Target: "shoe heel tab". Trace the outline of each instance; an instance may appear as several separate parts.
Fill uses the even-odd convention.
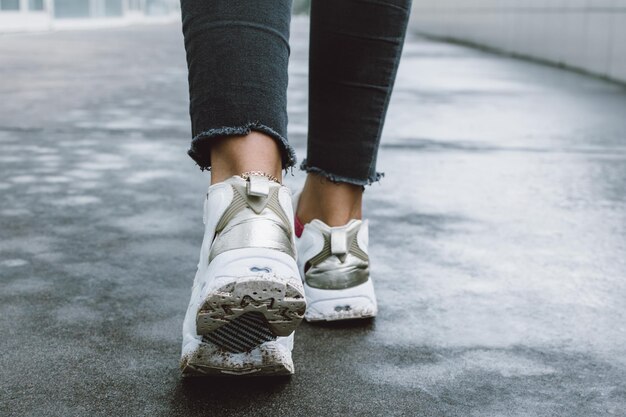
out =
[[[322,221],[318,219],[313,219],[308,223],[304,224],[305,228],[308,226],[317,230],[323,233],[330,233],[330,229],[332,228]]]
[[[246,191],[247,195],[251,196],[262,197],[268,197],[270,192],[270,181],[268,177],[257,175],[250,175],[246,181]]]
[[[344,255],[348,252],[348,241],[347,230],[344,226],[339,228],[330,228],[330,246],[331,254],[340,257]]]

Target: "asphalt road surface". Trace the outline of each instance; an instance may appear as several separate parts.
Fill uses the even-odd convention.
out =
[[[178,24],[0,36],[0,416],[311,416],[326,415],[393,416],[626,416],[626,88],[557,69],[409,36],[384,132],[378,168],[387,175],[366,191],[365,215],[369,220],[373,274],[381,312],[374,322],[302,325],[296,333],[296,376],[281,379],[181,380],[178,369],[181,329],[203,233],[201,210],[208,179],[186,154],[190,136],[186,66],[181,31]],[[301,161],[305,154],[307,82],[307,20],[297,19],[293,26],[289,92],[290,136]],[[297,170],[286,181],[297,189],[304,177]]]

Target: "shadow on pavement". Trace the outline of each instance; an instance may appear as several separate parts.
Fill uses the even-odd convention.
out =
[[[374,331],[375,319],[361,319],[330,322],[303,323],[299,328],[296,337],[307,339],[306,348],[301,344],[297,344],[294,355],[298,360],[298,379],[288,376],[272,377],[198,377],[179,378],[170,399],[170,413],[177,415],[220,415],[224,413],[232,415],[255,413],[260,404],[267,404],[273,397],[284,399],[296,396],[297,387],[303,383],[307,385],[308,377],[329,368],[333,368],[338,365],[330,360],[332,356],[328,349],[333,350],[336,343],[349,349],[358,349],[364,333]],[[323,367],[320,362],[321,358],[325,358]],[[274,406],[279,410],[281,401]],[[305,354],[302,349],[310,353]],[[331,344],[329,340],[336,342]],[[314,356],[309,352],[315,352]]]
[[[218,409],[228,410],[235,413],[251,409],[257,401],[266,402],[267,398],[280,393],[289,386],[292,379],[290,376],[249,377],[247,378],[218,376],[220,377],[197,377],[181,378],[178,383],[171,399],[171,405],[178,411],[184,411],[186,415],[200,415],[205,414],[210,415]]]

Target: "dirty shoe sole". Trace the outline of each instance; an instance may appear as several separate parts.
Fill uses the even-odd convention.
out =
[[[183,376],[188,377],[217,376],[273,376],[290,375],[294,373],[294,367],[291,352],[291,347],[277,341],[269,341],[258,346],[249,351],[236,353],[225,351],[211,343],[202,343],[189,355],[182,359],[181,368]]]
[[[211,288],[204,297],[196,317],[196,330],[202,341],[182,359],[181,368],[184,376],[231,375],[257,376],[262,375],[291,375],[294,371],[291,350],[293,342],[293,332],[303,319],[306,308],[303,286],[299,278],[282,278],[272,274],[257,275],[247,277],[217,277],[211,284]]]
[[[264,334],[271,336],[287,336],[293,332],[302,320],[306,309],[306,303],[303,289],[298,281],[291,279],[282,279],[276,275],[267,274],[260,276],[244,277],[238,278],[233,282],[224,283],[208,293],[197,314],[196,327],[198,335],[211,338],[223,328],[224,332],[229,331],[234,338],[240,329],[243,337],[246,329],[260,329],[253,336],[264,337]]]
[[[341,290],[325,289],[319,289],[310,287],[305,285],[308,307],[304,318],[309,322],[346,320],[371,318],[376,316],[378,311],[377,303],[372,282],[373,281],[369,280],[361,285]]]

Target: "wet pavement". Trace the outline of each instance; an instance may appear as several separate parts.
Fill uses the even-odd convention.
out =
[[[189,138],[186,69],[181,32],[177,25],[0,36],[0,286],[0,416],[217,416],[221,415],[582,416],[626,415],[626,88],[595,79],[461,47],[408,38],[380,152],[379,169],[387,175],[367,191],[365,215],[369,218],[373,274],[382,311],[374,322],[301,326],[296,335],[296,375],[289,379],[181,380],[178,369],[180,330],[202,237],[201,209],[208,179],[185,154]],[[290,89],[290,138],[303,159],[306,130],[306,21],[298,19],[293,26]],[[297,188],[304,176],[298,172],[286,181]]]

